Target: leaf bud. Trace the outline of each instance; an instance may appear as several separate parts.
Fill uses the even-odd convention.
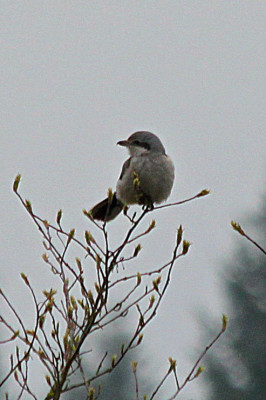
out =
[[[194,378],[197,378],[205,369],[205,367],[201,366],[199,367],[198,368],[194,376]]]
[[[21,178],[21,174],[18,174],[15,179],[13,185],[13,190],[16,194],[17,192],[17,191]]]
[[[169,356],[169,360],[168,358],[170,365],[168,373],[170,373],[172,371],[176,369],[176,360],[175,360],[170,357]]]
[[[69,306],[67,310],[68,317],[71,318],[72,318],[73,314],[73,307]]]
[[[137,345],[138,345],[142,342],[143,338],[143,334],[140,334],[138,338]]]
[[[67,246],[74,237],[75,231],[74,227],[73,229],[71,229],[68,235],[67,244]]]
[[[48,229],[50,226],[47,220],[43,220],[43,223],[46,229]]]
[[[149,309],[151,309],[155,301],[155,296],[153,295],[152,294],[150,298]]]
[[[21,276],[24,281],[25,282],[27,286],[29,286],[29,282],[28,279],[24,273],[21,273]]]
[[[183,255],[187,254],[188,251],[191,244],[191,243],[185,240],[183,240],[183,248],[182,253]]]
[[[133,361],[131,362],[132,368],[133,373],[136,373],[138,362],[137,361]]]
[[[65,349],[68,349],[69,345],[68,347],[69,343],[69,335],[70,331],[69,328],[67,328],[65,334],[63,338],[63,341]]]
[[[235,222],[236,221],[231,221],[231,225],[235,231],[236,231],[242,235],[243,237],[245,234],[239,223]]]
[[[153,219],[145,233],[149,233],[152,229],[154,229],[156,225],[156,221],[154,220]]]
[[[141,249],[141,244],[138,244],[135,248],[133,255],[133,257],[136,257],[140,251]]]
[[[70,298],[70,300],[74,310],[77,310],[77,304],[74,296],[71,295]]]
[[[90,289],[87,294],[88,296],[89,301],[92,306],[94,305],[94,301],[92,292]]]
[[[137,276],[137,286],[139,286],[141,282],[141,275],[138,271]]]
[[[16,369],[14,372],[14,377],[17,382],[18,380],[18,374]]]
[[[182,225],[180,225],[177,232],[177,247],[179,246],[182,240],[183,232],[183,230]]]
[[[228,319],[226,315],[224,314],[223,313],[222,320],[222,329],[223,333],[225,331],[227,327]]]
[[[88,245],[90,245],[91,241],[93,243],[95,243],[95,241],[93,237],[90,232],[86,230],[85,233],[85,238]]]
[[[113,368],[115,366],[116,358],[117,360],[117,356],[115,353],[112,357],[112,361],[111,364]]]
[[[94,395],[95,391],[93,387],[90,387],[89,390],[88,396],[88,400],[94,400]]]
[[[81,261],[77,256],[75,260],[76,260],[76,263],[81,274],[82,273],[83,273]]]
[[[60,209],[57,214],[56,221],[59,226],[60,226],[60,222],[62,217],[62,209]]]
[[[198,192],[197,197],[200,197],[208,195],[210,192],[210,190],[206,189],[202,190],[199,194]]]
[[[43,253],[45,254],[42,254],[42,258],[44,261],[44,262],[48,263],[49,259],[47,253]]]
[[[50,377],[47,373],[47,375],[45,375],[46,382],[47,382],[50,387],[51,387],[51,382]]]
[[[95,281],[94,285],[96,290],[98,294],[101,294],[101,289],[97,283]]]
[[[42,314],[40,317],[39,321],[39,325],[42,330],[45,320],[45,314]]]
[[[25,204],[26,208],[29,212],[30,213],[32,214],[32,206],[30,201],[29,200],[25,200]]]
[[[111,188],[109,188],[108,191],[107,195],[108,199],[108,204],[110,205],[111,204],[113,199],[113,195],[114,195]]]

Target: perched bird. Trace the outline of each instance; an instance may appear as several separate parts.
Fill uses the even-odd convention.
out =
[[[130,156],[123,165],[121,174],[116,185],[116,191],[113,196],[102,201],[93,207],[90,212],[93,219],[104,221],[109,221],[115,218],[122,210],[125,205],[138,204],[153,208],[153,203],[160,203],[166,200],[170,194],[174,180],[174,166],[172,161],[168,155],[166,155],[165,149],[159,138],[155,134],[145,131],[139,131],[134,133],[126,140],[119,141],[117,144],[128,148]]]

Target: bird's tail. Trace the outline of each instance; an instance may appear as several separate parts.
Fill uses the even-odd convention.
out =
[[[122,211],[124,204],[116,197],[116,193],[114,193],[111,201],[107,198],[102,201],[94,206],[90,211],[91,214],[93,218],[94,219],[107,222],[113,219]]]

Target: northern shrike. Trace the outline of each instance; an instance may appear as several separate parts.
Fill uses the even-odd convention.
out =
[[[174,180],[174,166],[169,156],[166,155],[164,147],[160,140],[155,134],[145,131],[134,132],[127,140],[119,141],[117,144],[128,148],[130,156],[123,165],[121,174],[116,185],[116,191],[111,199],[107,198],[96,205],[89,211],[95,220],[109,221],[115,218],[122,210],[125,205],[138,204],[152,208],[154,203],[160,203],[167,199],[170,194]]]

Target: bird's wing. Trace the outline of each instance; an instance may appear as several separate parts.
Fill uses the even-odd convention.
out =
[[[119,179],[120,181],[124,175],[126,171],[129,167],[131,162],[132,157],[131,157],[127,159],[124,163],[122,167],[122,169]]]

